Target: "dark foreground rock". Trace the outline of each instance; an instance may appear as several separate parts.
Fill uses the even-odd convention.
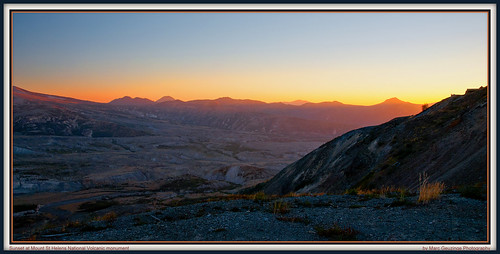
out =
[[[448,194],[427,204],[416,203],[417,196],[409,197],[402,203],[398,197],[391,198],[349,195],[334,195],[291,197],[271,200],[240,200],[208,202],[167,208],[140,214],[129,215],[91,223],[80,223],[72,228],[68,227],[65,234],[50,236],[41,235],[39,240],[78,241],[326,241],[336,239],[363,241],[487,241],[487,202],[461,197],[457,194]],[[341,231],[340,236],[334,233],[320,235],[317,230],[332,228],[336,224]],[[346,237],[348,231],[354,233]]]

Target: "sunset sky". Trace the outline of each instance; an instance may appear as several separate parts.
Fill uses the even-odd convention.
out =
[[[156,100],[166,95],[182,100],[213,99],[226,96],[239,99],[254,99],[268,102],[306,100],[313,102],[338,101],[349,104],[372,105],[393,97],[416,103],[437,102],[453,93],[463,94],[467,88],[487,85],[487,13],[13,13],[13,85],[32,91],[102,102],[125,96],[140,97]]]

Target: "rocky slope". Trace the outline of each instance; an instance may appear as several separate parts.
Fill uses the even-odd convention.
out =
[[[299,160],[288,166],[268,182],[263,183],[248,191],[263,191],[267,193],[284,194],[291,192],[306,193],[316,193],[321,192],[340,193],[350,188],[370,189],[385,186],[405,187],[415,191],[419,185],[419,176],[425,172],[431,182],[444,182],[447,187],[487,182],[487,88],[468,90],[464,96],[455,95],[434,105],[418,115],[393,119],[385,124],[354,130],[323,145]]]

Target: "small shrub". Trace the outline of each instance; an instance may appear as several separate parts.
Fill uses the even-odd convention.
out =
[[[423,104],[422,107],[422,111],[424,111],[429,108],[429,104],[425,103],[427,104]]]
[[[284,214],[289,212],[290,211],[289,204],[286,202],[280,201],[276,201],[272,203],[273,209],[273,214]]]
[[[322,237],[325,237],[332,241],[355,241],[358,233],[357,231],[348,226],[342,227],[335,223],[332,227],[326,229],[321,226],[316,226],[315,229],[318,235]]]

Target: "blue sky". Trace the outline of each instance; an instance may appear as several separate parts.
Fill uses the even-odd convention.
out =
[[[301,99],[313,101],[339,101],[356,104],[372,104],[390,97],[421,103],[436,101],[454,93],[463,93],[466,88],[487,84],[487,13],[14,13],[14,84],[30,90],[100,101],[107,101],[126,95],[157,99],[165,94],[181,99],[217,98],[225,96],[273,101]]]

